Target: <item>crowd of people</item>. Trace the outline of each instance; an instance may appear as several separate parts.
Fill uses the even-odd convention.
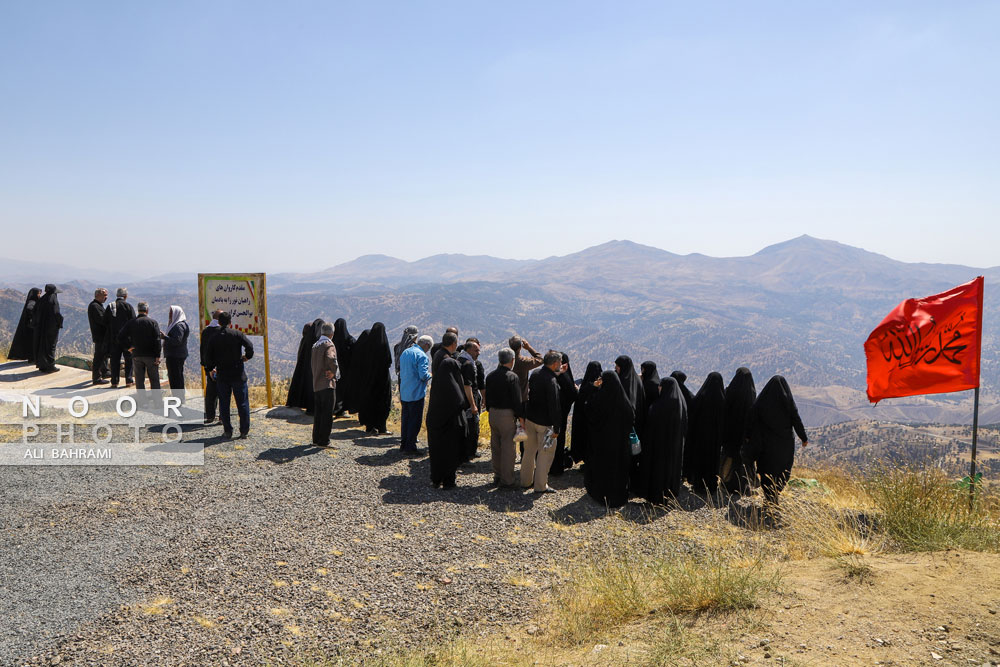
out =
[[[393,366],[398,378],[401,413],[399,447],[405,455],[430,457],[430,481],[435,488],[454,489],[459,467],[477,457],[481,413],[487,413],[494,482],[499,487],[531,489],[536,493],[553,493],[549,477],[581,464],[587,493],[600,503],[616,508],[636,496],[656,505],[678,496],[684,479],[694,492],[710,498],[721,489],[732,494],[743,494],[760,484],[767,503],[775,504],[792,468],[796,434],[805,446],[809,442],[786,379],[780,375],[772,377],[758,395],[750,369],[739,367],[727,386],[720,372],[710,373],[695,395],[686,385],[687,375],[677,369],[662,379],[654,362],[642,362],[638,372],[630,356],[619,356],[611,369],[591,360],[581,381],[575,381],[567,354],[553,350],[541,354],[519,336],[512,336],[498,353],[496,368],[487,374],[480,357],[482,345],[476,337],[460,340],[457,327],[449,327],[437,343],[413,326],[406,327],[399,342],[390,348],[383,323],[377,322],[355,339],[340,318],[332,326],[320,319],[305,325],[286,405],[314,414],[313,445],[328,446],[334,418],[353,412],[368,435],[385,435],[391,406]],[[417,446],[422,423],[426,426],[427,452]],[[515,470],[520,442],[520,469]]]
[[[741,495],[759,483],[768,504],[775,503],[791,472],[796,434],[805,446],[808,439],[786,379],[774,375],[758,395],[751,371],[741,366],[727,385],[719,372],[711,372],[694,395],[686,385],[687,376],[677,369],[662,379],[654,362],[645,360],[637,371],[630,356],[618,356],[611,370],[591,360],[580,382],[575,381],[567,354],[553,350],[541,354],[517,334],[498,352],[496,368],[487,374],[480,357],[482,343],[473,336],[460,343],[457,327],[449,327],[438,342],[411,325],[404,329],[400,341],[391,347],[381,321],[353,338],[343,317],[331,324],[318,318],[304,326],[286,404],[313,415],[312,445],[328,447],[335,418],[353,413],[368,435],[387,435],[393,393],[392,368],[397,374],[401,413],[399,447],[404,455],[423,456],[417,440],[424,423],[432,484],[439,489],[455,488],[457,469],[478,456],[481,412],[488,416],[494,484],[552,494],[549,478],[581,464],[587,493],[597,501],[616,508],[635,496],[657,505],[679,494],[684,479],[696,493],[712,498],[720,489]],[[119,386],[123,368],[126,386],[160,388],[159,366],[164,359],[171,389],[184,389],[184,368],[190,331],[182,308],[171,304],[165,331],[150,317],[148,303],[129,304],[127,288],[118,288],[115,301],[106,305],[108,290],[100,288],[87,308],[94,348],[92,383]],[[204,423],[222,422],[224,438],[234,437],[229,402],[236,403],[240,437],[247,437],[251,425],[245,362],[254,356],[254,347],[246,335],[230,327],[231,314],[217,310],[201,333],[200,360],[206,374]],[[33,361],[42,373],[56,372],[55,347],[62,322],[55,284],[29,291],[8,357]],[[520,470],[515,470],[519,442]]]

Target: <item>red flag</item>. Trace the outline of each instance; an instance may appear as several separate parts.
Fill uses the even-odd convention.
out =
[[[979,387],[983,293],[984,279],[981,277],[942,293],[920,299],[907,299],[894,309],[869,336],[864,345],[867,361],[867,396],[873,404],[885,398],[966,390]]]

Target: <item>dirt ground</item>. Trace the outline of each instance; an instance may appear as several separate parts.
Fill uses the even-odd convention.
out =
[[[672,619],[650,620],[630,625],[615,636],[565,655],[539,655],[542,664],[789,665],[1000,665],[1000,555],[950,551],[933,554],[882,555],[868,560],[873,570],[864,582],[848,577],[830,558],[785,563],[781,590],[756,611],[719,616],[705,616],[676,625]]]

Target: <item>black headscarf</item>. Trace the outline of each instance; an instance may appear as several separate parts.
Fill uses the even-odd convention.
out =
[[[644,422],[647,407],[642,383],[635,371],[632,359],[626,355],[621,355],[615,361],[623,389],[633,409],[636,433],[640,433]]]
[[[643,361],[640,367],[642,383],[647,404],[651,406],[657,397],[659,392],[660,378],[658,374],[656,364],[652,361]]]
[[[748,438],[742,452],[743,463],[748,466],[755,464],[765,496],[770,500],[775,500],[787,481],[794,461],[794,445],[796,433],[803,442],[808,439],[788,384],[783,376],[777,375],[769,380],[754,402],[747,419],[747,430]]]
[[[400,355],[407,349],[415,344],[418,336],[418,327],[411,325],[404,328],[400,341],[393,347],[393,353],[395,361],[394,368],[398,378],[400,369]]]
[[[352,360],[356,373],[358,396],[358,418],[361,425],[370,429],[385,430],[391,403],[391,384],[390,369],[392,365],[392,354],[383,322],[376,322],[368,332],[367,336],[363,333],[358,342],[357,352]]]
[[[628,498],[628,486],[632,464],[629,438],[635,419],[634,411],[618,375],[613,371],[606,371],[601,374],[602,385],[590,402],[591,425],[592,434],[585,473],[585,484],[588,494],[600,503],[613,507],[625,505]]]
[[[587,460],[592,428],[590,422],[591,401],[600,389],[593,386],[593,382],[600,378],[602,373],[602,368],[600,363],[596,361],[590,361],[578,391],[573,412],[571,439],[571,454],[574,460],[579,463]]]
[[[684,443],[688,419],[687,408],[678,383],[672,376],[661,380],[657,398],[651,405],[647,418],[640,457],[640,473],[644,487],[643,494],[647,501],[654,504],[662,504],[665,498],[676,497],[680,489]]]
[[[725,392],[723,378],[718,372],[712,372],[708,376],[694,399],[694,408],[689,412],[690,424],[690,433],[685,449],[685,455],[689,449],[691,454],[685,457],[685,473],[695,492],[716,492],[725,422]]]
[[[290,384],[285,406],[303,408],[308,413],[313,412],[314,404],[313,382],[311,364],[311,353],[312,347],[318,339],[317,327],[321,332],[322,322],[320,318],[304,325],[297,354],[296,364]],[[318,321],[319,327],[315,326]]]
[[[11,360],[26,360],[34,363],[35,355],[33,333],[34,310],[42,293],[41,288],[31,288],[27,294],[25,302],[7,356]]]
[[[677,381],[688,408],[689,414],[693,406],[694,396],[685,383],[688,376],[683,371],[675,370],[669,375]]]
[[[756,391],[751,371],[745,367],[740,367],[736,371],[725,391],[726,400],[725,425],[722,452],[722,462],[720,470],[720,476],[728,491],[744,493],[748,490],[747,477],[740,454],[745,440],[747,418],[756,396]]]

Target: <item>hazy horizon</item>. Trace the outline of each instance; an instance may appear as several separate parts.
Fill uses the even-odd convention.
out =
[[[48,262],[38,261],[37,264],[54,264],[83,271],[99,271],[103,273],[133,274],[134,278],[142,280],[176,273],[237,272],[248,272],[261,271],[271,274],[303,274],[316,273],[333,268],[338,265],[316,267],[299,267],[293,271],[272,270],[267,267],[253,266],[229,266],[217,264],[211,270],[204,268],[187,271],[181,271],[150,269],[140,271],[90,266],[79,263],[65,262]],[[484,256],[504,260],[518,260],[539,261],[613,243],[639,243],[630,239],[610,239],[594,246],[556,255],[519,258],[477,253],[476,256]],[[796,237],[758,248],[754,251],[744,255],[713,255],[704,252],[674,253],[682,256],[691,254],[704,256],[716,259],[739,258],[751,256],[769,247],[798,240],[801,236]],[[410,260],[381,253],[366,253],[340,263],[347,263],[366,257],[383,256],[410,262],[429,258],[434,255],[428,255]],[[990,266],[975,266],[965,263],[939,262],[928,262],[932,264],[956,264],[977,270],[988,270],[1000,267],[1000,263]],[[835,239],[819,239],[809,237],[822,242],[837,243],[869,252],[875,252],[865,248],[843,244]],[[10,260],[35,264],[35,260],[26,260],[0,255],[0,260]],[[645,244],[638,244],[673,253],[669,248],[659,248]],[[469,255],[472,253],[448,252],[438,254]],[[891,260],[904,261],[890,255],[886,255]],[[0,269],[0,280],[4,277]]]

